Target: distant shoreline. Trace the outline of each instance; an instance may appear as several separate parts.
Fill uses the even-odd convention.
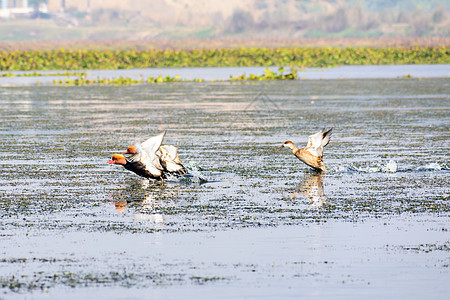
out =
[[[146,40],[79,40],[57,41],[35,40],[37,41],[0,41],[0,50],[6,51],[31,50],[38,50],[43,51],[60,49],[77,50],[148,50],[152,49],[169,50],[217,49],[256,48],[314,47],[336,47],[340,48],[353,47],[381,48],[386,47],[431,47],[450,46],[450,37],[420,37],[386,38],[307,38],[285,39],[247,39],[231,38],[209,39],[178,39],[166,40],[162,39]]]

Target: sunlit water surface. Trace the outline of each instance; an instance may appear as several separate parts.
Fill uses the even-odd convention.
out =
[[[0,212],[0,298],[99,299],[199,299],[278,299],[289,298],[378,299],[383,298],[446,299],[450,291],[449,180],[449,141],[450,78],[318,80],[233,84],[228,82],[180,83],[123,87],[75,87],[21,86],[0,88],[1,135]],[[129,144],[156,134],[167,129],[165,144],[180,146],[179,155],[194,176],[162,183],[150,183],[118,166],[105,164],[113,153],[122,153]],[[324,127],[333,129],[332,141],[325,149],[324,160],[328,170],[325,174],[314,173],[285,149],[277,148],[287,139],[306,146],[307,137]]]

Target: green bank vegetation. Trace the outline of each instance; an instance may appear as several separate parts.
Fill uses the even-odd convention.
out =
[[[268,68],[264,70],[264,74],[260,75],[256,75],[252,74],[248,75],[244,74],[236,77],[230,76],[230,81],[254,81],[259,80],[257,81],[266,80],[294,80],[298,78],[297,71],[295,68],[291,68],[290,72],[286,74],[284,68],[280,67],[278,70],[279,73],[273,71]]]
[[[163,76],[161,75],[157,77],[152,77],[136,79],[125,77],[114,78],[110,79],[106,78],[88,79],[84,76],[74,79],[54,80],[53,85],[68,86],[102,85],[114,85],[116,86],[125,85],[148,84],[170,82],[203,82],[203,79],[193,79],[191,80],[181,79],[179,75],[173,76]],[[250,81],[273,80],[294,80],[298,78],[296,68],[285,72],[284,68],[279,68],[277,73],[267,68],[262,75],[257,75],[253,74],[247,75],[244,74],[236,77],[230,76],[229,81],[235,82],[236,81]]]
[[[60,70],[118,69],[170,67],[226,67],[249,66],[280,66],[303,67],[331,67],[341,65],[369,65],[392,64],[450,64],[450,47],[443,46],[441,47],[422,47],[350,48],[338,48],[334,47],[316,48],[256,48],[222,49],[176,50],[125,50],[107,51],[85,50],[16,51],[0,51],[0,71]]]
[[[30,73],[2,73],[1,72],[0,77],[30,77],[49,76],[86,76],[87,74],[83,72],[71,72],[65,71],[67,72],[47,73],[36,72]]]
[[[78,78],[73,79],[55,80],[54,79],[53,84],[58,85],[71,86],[94,85],[113,85],[117,86],[124,85],[130,85],[150,83],[176,82],[187,81],[180,78],[178,75],[174,77],[170,76],[165,76],[165,78],[161,75],[157,77],[149,77],[146,79],[142,78],[138,79],[128,78],[130,77],[108,78],[86,79],[85,76],[81,76]],[[204,80],[200,79],[188,80],[191,81],[196,81],[200,82]]]

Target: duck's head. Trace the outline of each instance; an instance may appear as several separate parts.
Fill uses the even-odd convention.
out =
[[[122,154],[136,154],[137,152],[137,150],[135,146],[132,145],[127,147],[127,151]]]
[[[291,141],[285,141],[282,146],[279,147],[286,147],[292,150],[295,148],[295,144]]]
[[[127,163],[125,158],[126,157],[121,154],[114,154],[111,159],[111,160],[106,163],[111,164],[116,164],[125,165]]]

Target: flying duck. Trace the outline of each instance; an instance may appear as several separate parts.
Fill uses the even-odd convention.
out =
[[[286,147],[292,150],[293,154],[299,159],[303,162],[317,171],[321,172],[326,170],[325,166],[322,160],[323,154],[323,148],[329,143],[332,129],[326,131],[323,129],[315,134],[310,136],[307,144],[305,148],[298,149],[292,141],[285,141],[281,147]]]
[[[145,141],[141,143],[137,142],[127,148],[127,151],[122,154],[132,154],[128,157],[131,159],[138,159],[146,161],[146,163],[151,160],[151,164],[161,171],[171,173],[180,174],[188,174],[180,159],[177,152],[179,148],[171,145],[161,145],[166,132],[160,134]],[[155,152],[155,148],[157,149]]]
[[[142,143],[137,142],[127,148],[127,151],[122,154],[114,154],[111,160],[106,163],[123,165],[126,169],[131,171],[140,176],[151,179],[158,180],[163,180],[167,178],[167,174],[174,174],[179,175],[187,173],[178,156],[177,151],[177,147],[167,145],[165,146],[161,146],[163,140],[166,132],[163,132],[158,135],[150,138]],[[128,157],[124,156],[124,154],[130,154]]]

